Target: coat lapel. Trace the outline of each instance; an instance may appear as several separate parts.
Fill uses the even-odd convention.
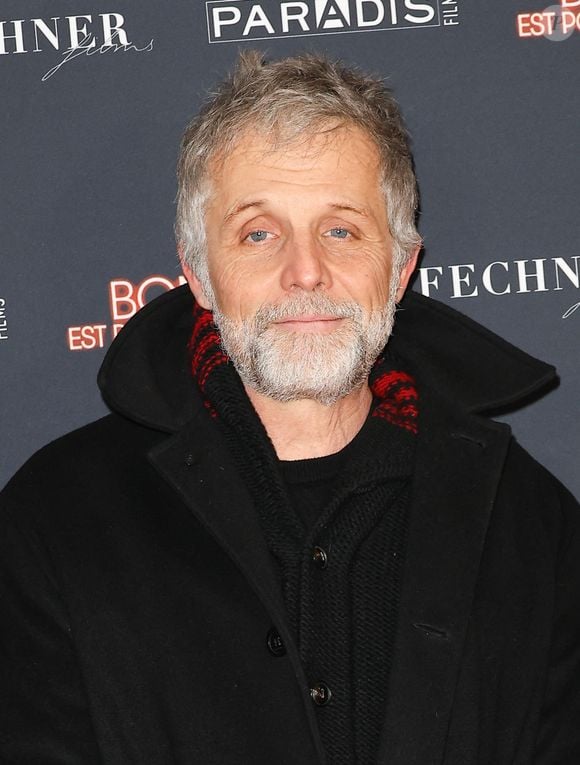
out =
[[[322,745],[310,699],[308,685],[293,636],[288,623],[279,577],[267,546],[253,502],[231,458],[225,441],[205,410],[200,410],[182,430],[149,453],[150,461],[167,482],[180,494],[182,499],[205,528],[221,545],[245,577],[269,613],[286,647],[304,702],[304,707],[320,762],[325,762]]]
[[[486,531],[510,437],[509,428],[474,417],[456,416],[439,400],[423,400],[416,468],[413,486],[409,533],[397,636],[388,696],[389,704],[378,763],[382,765],[434,765],[442,762],[453,697]]]

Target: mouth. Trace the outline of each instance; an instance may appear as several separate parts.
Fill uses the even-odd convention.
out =
[[[344,322],[344,319],[336,316],[311,314],[313,315],[290,316],[278,321],[272,322],[275,326],[287,331],[302,332],[312,332],[323,333],[332,332]]]

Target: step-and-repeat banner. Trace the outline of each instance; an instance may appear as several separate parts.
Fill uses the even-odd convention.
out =
[[[0,7],[0,244],[1,486],[32,452],[54,438],[105,413],[94,379],[110,340],[141,305],[180,282],[173,238],[176,154],[182,130],[211,87],[229,69],[239,49],[255,46],[275,58],[306,50],[318,50],[384,76],[401,103],[412,136],[422,201],[420,228],[426,247],[413,288],[452,305],[534,355],[558,366],[561,384],[540,401],[507,418],[521,443],[580,496],[580,345],[580,0],[508,0],[163,0],[3,0]]]

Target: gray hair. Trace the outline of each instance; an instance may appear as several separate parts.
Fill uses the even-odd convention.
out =
[[[390,231],[394,241],[394,273],[399,273],[421,240],[415,225],[418,197],[409,140],[397,103],[382,81],[331,61],[319,54],[307,54],[267,63],[259,51],[240,52],[236,67],[186,128],[182,141],[178,165],[177,212],[175,230],[181,258],[195,273],[211,295],[206,255],[205,208],[212,189],[207,167],[217,155],[227,155],[248,129],[267,131],[275,145],[280,140],[291,141],[306,137],[310,134],[341,126],[354,126],[366,133],[378,148],[382,182]]]

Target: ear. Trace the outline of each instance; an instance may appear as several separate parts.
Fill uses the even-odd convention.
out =
[[[419,253],[421,249],[421,245],[418,245],[413,251],[409,259],[401,271],[400,275],[399,284],[396,294],[396,303],[400,302],[406,290],[409,281],[415,269]]]
[[[192,293],[197,303],[203,308],[209,310],[213,309],[211,302],[206,295],[204,291],[201,283],[194,271],[183,261],[181,249],[178,249],[182,270],[185,277],[188,283]]]

